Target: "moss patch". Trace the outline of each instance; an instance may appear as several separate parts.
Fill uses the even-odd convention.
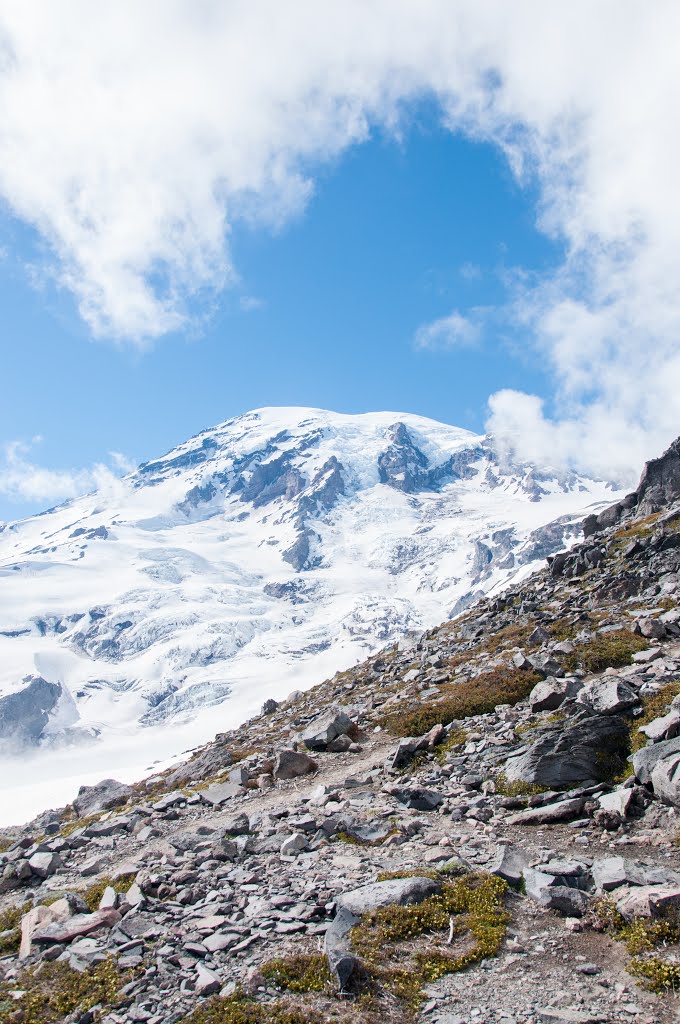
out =
[[[320,992],[330,987],[331,979],[326,957],[320,954],[300,955],[274,959],[263,964],[260,969],[264,978],[280,989],[297,993],[312,992]]]
[[[238,994],[230,997],[216,997],[205,1001],[188,1016],[182,1019],[181,1024],[318,1024],[320,1018],[317,1012],[305,1012],[280,1002],[262,1004]]]
[[[640,979],[645,988],[656,993],[661,993],[668,990],[680,991],[680,963],[667,961],[657,956],[651,957],[637,957],[630,961],[627,967],[629,973]]]
[[[398,736],[416,736],[424,734],[439,723],[446,725],[454,721],[492,712],[500,704],[514,705],[526,697],[541,678],[536,672],[497,668],[465,682],[449,684],[449,691],[444,699],[417,706],[409,710],[403,709],[385,717],[380,723],[391,733]]]
[[[612,898],[602,898],[595,903],[593,910],[596,926],[624,944],[633,958],[626,967],[630,974],[641,979],[644,986],[652,991],[660,992],[670,988],[680,988],[680,963],[668,962],[652,952],[660,948],[680,944],[680,917],[673,915],[655,920],[639,917],[628,923],[618,912]]]
[[[74,971],[65,964],[56,962],[40,964],[36,967],[23,970],[14,981],[0,984],[0,1019],[7,1024],[54,1024],[75,1013],[81,1014],[99,1004],[109,1007],[115,1005],[121,988],[132,976],[120,973],[113,960],[109,959],[83,972]],[[18,991],[24,992],[19,999],[14,999],[10,993]]]

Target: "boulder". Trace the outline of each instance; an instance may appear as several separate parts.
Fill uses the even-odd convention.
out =
[[[133,795],[133,788],[112,779],[107,779],[91,787],[81,786],[76,797],[73,802],[74,811],[78,817],[84,817],[122,805]]]
[[[303,833],[299,832],[285,838],[281,846],[281,854],[284,856],[296,856],[308,848],[307,838]]]
[[[622,679],[614,675],[605,674],[591,680],[583,685],[578,695],[579,702],[586,704],[599,714],[604,715],[610,715],[625,711],[639,704],[639,697],[631,687]]]
[[[664,802],[674,806],[680,806],[680,752],[668,756],[656,762],[651,772],[651,783],[656,797]]]
[[[526,865],[522,851],[508,844],[499,846],[492,858],[485,866],[485,870],[502,878],[512,886],[516,888],[520,885]]]
[[[621,787],[611,792],[598,797],[598,803],[601,810],[619,815],[621,819],[625,819],[631,803],[633,795],[633,789]]]
[[[633,764],[635,775],[639,782],[643,784],[650,784],[652,771],[655,765],[664,758],[674,754],[680,753],[680,736],[672,739],[667,740],[644,747],[633,755]]]
[[[218,993],[222,986],[222,983],[217,974],[208,968],[199,961],[196,967],[195,992],[200,996],[206,996]]]
[[[534,687],[529,696],[529,700],[532,712],[551,711],[557,709],[565,699],[573,697],[577,694],[582,684],[580,680],[569,678],[560,678],[549,676]]]
[[[383,790],[411,809],[426,811],[434,811],[443,803],[444,799],[440,793],[434,792],[418,786],[410,786],[388,785]]]
[[[526,868],[523,875],[527,895],[534,900],[549,909],[555,909],[569,917],[581,917],[586,909],[589,901],[587,894],[579,886],[563,884],[566,879],[548,872],[532,868]]]
[[[19,959],[22,960],[31,955],[34,933],[48,925],[63,921],[72,916],[71,907],[64,898],[49,906],[40,905],[31,909],[28,913],[24,914],[21,920],[21,938],[19,952]]]
[[[316,751],[323,751],[327,749],[330,743],[340,736],[346,735],[352,727],[352,721],[344,711],[340,709],[316,719],[307,727],[302,736],[302,741],[309,750]]]
[[[628,922],[638,917],[647,917],[655,919],[659,919],[669,916],[676,916],[680,910],[680,885],[646,885],[622,890],[616,901],[617,910]]]
[[[306,754],[302,752],[295,751],[291,749],[282,749],[276,756],[273,773],[274,779],[285,780],[292,779],[316,771],[318,766],[316,762]]]
[[[40,878],[44,879],[54,874],[59,868],[64,865],[58,853],[48,852],[38,852],[29,858],[28,864],[32,872]]]
[[[521,781],[551,788],[560,788],[599,781],[606,777],[610,769],[609,758],[626,750],[628,743],[628,730],[625,722],[616,716],[595,714],[588,709],[582,707],[566,722],[555,723],[537,730],[537,738],[523,752],[508,759],[504,766],[504,772],[509,781]]]

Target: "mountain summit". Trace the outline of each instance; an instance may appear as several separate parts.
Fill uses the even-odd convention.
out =
[[[475,598],[523,576],[577,535],[576,522],[620,496],[607,483],[502,461],[489,438],[420,417],[387,412],[352,416],[310,409],[260,409],[208,429],[130,474],[112,491],[91,494],[34,517],[0,527],[0,569],[4,598],[0,615],[0,741],[8,750],[109,734],[119,743],[140,729],[196,719],[193,741],[246,718],[269,696],[279,698],[353,664],[375,650],[455,614]],[[176,753],[187,739],[170,730],[144,730],[144,758]]]

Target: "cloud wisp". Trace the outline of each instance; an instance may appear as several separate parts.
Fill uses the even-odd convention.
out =
[[[415,335],[414,344],[417,349],[433,351],[448,351],[457,349],[474,347],[479,343],[481,336],[481,327],[477,315],[473,318],[454,310],[449,315],[435,320],[418,328]]]
[[[557,273],[515,293],[513,313],[555,381],[550,420],[531,397],[505,391],[491,400],[491,426],[506,444],[536,446],[535,436],[552,438],[551,449],[585,465],[595,440],[608,473],[629,473],[634,462],[662,447],[677,431],[680,319],[680,138],[674,128],[678,118],[680,6],[672,0],[608,0],[562,4],[466,0],[344,0],[321,5],[310,0],[221,3],[217,0],[117,0],[116,4],[68,0],[54,6],[28,0],[0,11],[0,194],[17,217],[33,225],[52,248],[56,279],[72,291],[93,334],[143,343],[186,325],[191,296],[219,290],[239,278],[229,242],[231,225],[242,219],[271,227],[300,213],[314,189],[314,168],[370,137],[374,125],[407,131],[409,103],[428,95],[437,102],[446,127],[501,147],[516,178],[539,189],[539,228],[562,242],[566,256]]]
[[[118,493],[126,486],[120,478],[135,468],[125,456],[118,452],[110,452],[110,465],[98,463],[89,468],[60,470],[51,469],[36,463],[30,455],[42,439],[36,436],[31,442],[15,441],[8,442],[0,448],[0,494],[15,502],[53,502],[77,497],[92,490],[109,494]]]

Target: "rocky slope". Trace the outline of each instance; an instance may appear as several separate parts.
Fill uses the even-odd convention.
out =
[[[410,643],[388,646],[376,656],[285,702],[267,701],[261,714],[195,752],[189,761],[131,787],[110,781],[82,789],[71,807],[44,813],[27,827],[7,831],[1,883],[5,931],[0,933],[0,1019],[18,1023],[102,1020],[109,1024],[304,1024],[311,1021],[536,1024],[677,1021],[674,992],[680,985],[680,856],[677,844],[680,780],[680,490],[647,469],[634,498],[594,526],[579,545],[550,559],[547,568]],[[680,455],[675,444],[656,466],[666,481],[678,480]]]
[[[22,790],[1,795],[24,808],[50,785],[51,799],[63,802],[83,765],[82,749],[67,753],[63,744],[98,740],[87,758],[97,773],[124,772],[136,778],[154,761],[173,755],[252,715],[268,695],[279,699],[357,661],[388,643],[431,626],[480,595],[526,574],[575,537],[581,515],[598,510],[618,495],[608,484],[500,462],[489,439],[418,417],[389,413],[349,416],[304,409],[263,409],[209,429],[136,471],[107,493],[96,493],[24,521],[0,527],[0,754],[38,748],[49,756],[22,761]]]

